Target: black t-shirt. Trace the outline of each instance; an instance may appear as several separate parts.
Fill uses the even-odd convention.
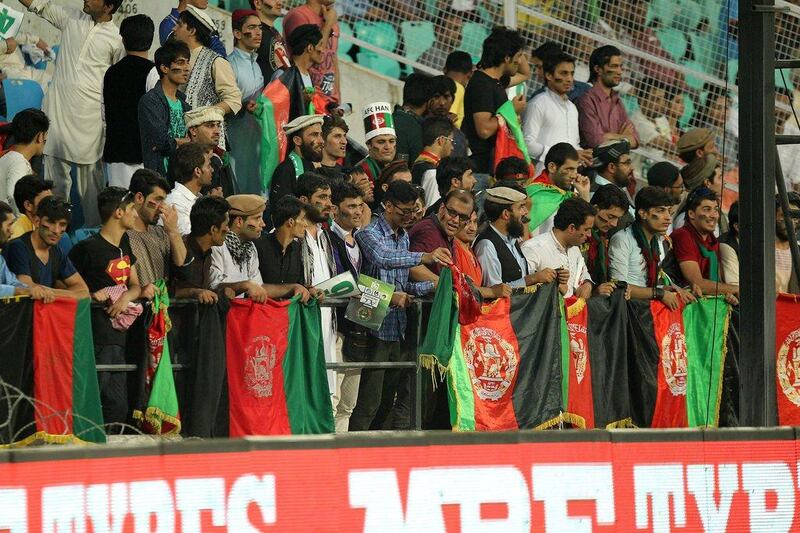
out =
[[[340,182],[344,181],[344,168],[337,163],[333,166],[329,167],[329,166],[322,165],[315,170],[318,174],[322,175],[329,179],[332,182]]]
[[[316,170],[312,162],[302,159],[303,167],[302,172],[299,174],[291,157],[287,157],[283,162],[278,165],[273,173],[269,196],[270,202],[273,205],[284,196],[288,194],[292,194],[296,195],[299,175],[305,172]]]
[[[154,65],[149,59],[133,56],[126,56],[107,70],[104,79],[103,89],[105,108],[106,135],[103,156],[103,160],[108,163],[120,162],[130,164],[142,163],[142,152],[139,131],[138,102],[146,91],[146,80]]]
[[[275,71],[285,67],[277,60],[276,56],[281,56],[288,59],[288,55],[282,35],[273,27],[263,23],[261,25],[263,37],[261,46],[258,50],[258,55],[256,61],[262,72],[265,84],[269,84]]]
[[[477,133],[473,117],[473,113],[486,112],[494,115],[501,105],[505,103],[508,99],[507,95],[500,82],[481,71],[476,71],[466,88],[464,100],[464,117],[461,128],[464,133],[472,151],[472,159],[476,166],[476,173],[491,174],[493,170],[493,160],[496,135],[486,139],[481,139]]]
[[[301,245],[298,241],[294,241],[290,244],[285,253],[283,253],[281,244],[276,239],[275,232],[255,239],[254,244],[258,254],[260,272],[264,283],[275,284],[281,284],[296,283],[304,285],[304,274]]]

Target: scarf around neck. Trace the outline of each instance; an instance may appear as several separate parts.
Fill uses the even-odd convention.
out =
[[[660,259],[658,239],[658,235],[653,235],[648,243],[640,222],[637,220],[632,226],[632,230],[637,244],[645,260],[647,276],[647,287],[654,287],[657,285],[660,263]]]
[[[229,231],[226,236],[225,243],[234,262],[242,272],[251,259],[254,251],[254,247],[251,242],[243,242],[237,234],[232,231]]]

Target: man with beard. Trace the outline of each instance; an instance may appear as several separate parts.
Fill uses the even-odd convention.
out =
[[[365,132],[365,139],[368,150],[368,155],[356,165],[364,170],[373,185],[375,185],[384,167],[395,160],[397,152],[397,139],[390,104],[383,102],[378,102],[367,106],[363,111],[362,115]]]
[[[593,284],[584,260],[579,249],[586,241],[594,224],[595,208],[581,198],[569,198],[561,203],[555,216],[553,229],[546,233],[540,234],[527,241],[520,247],[526,259],[529,271],[537,273],[545,269],[556,271],[560,292],[565,298],[574,295],[585,300],[592,295]]]
[[[220,138],[222,134],[222,127],[224,119],[223,113],[217,106],[206,106],[186,112],[184,118],[188,135],[191,142],[206,144],[213,146],[210,162],[212,170],[211,183],[209,187],[201,192],[206,193],[213,191],[219,196],[232,195],[238,188],[235,174],[230,162],[230,158],[228,152],[220,148]]]
[[[661,275],[661,265],[669,250],[669,242],[666,238],[666,233],[672,222],[671,208],[676,201],[669,194],[655,187],[644,187],[635,198],[637,218],[632,225],[614,235],[611,240],[609,249],[611,278],[628,284],[631,298],[650,300],[661,300],[669,309],[676,310],[680,305],[680,296],[686,304],[695,299],[685,291],[665,282]]]
[[[592,52],[589,63],[590,73],[589,82],[594,85],[577,101],[581,144],[589,148],[594,148],[608,142],[626,140],[632,149],[639,147],[639,138],[634,126],[630,120],[619,96],[614,89],[622,82],[623,63],[622,54],[618,48],[608,45],[596,49]]]
[[[618,141],[604,144],[595,148],[593,152],[594,156],[594,166],[597,172],[593,186],[595,190],[604,185],[612,184],[625,193],[629,200],[628,212],[620,222],[620,229],[626,227],[632,223],[634,218],[634,211],[631,200],[634,194],[631,190],[635,185],[630,147],[626,141]]]
[[[432,205],[439,197],[438,189],[436,181],[436,170],[441,160],[451,155],[453,144],[452,134],[454,127],[450,119],[434,116],[424,119],[422,126],[424,148],[412,166],[412,183],[422,186],[425,193],[425,207]]]
[[[10,242],[3,251],[9,269],[16,275],[18,280],[29,287],[36,285],[50,289],[65,288],[64,294],[74,298],[87,298],[89,294],[86,284],[67,256],[58,245],[69,224],[71,217],[71,208],[69,203],[57,197],[51,196],[42,200],[37,207],[33,230]]]
[[[518,242],[524,233],[524,225],[529,222],[528,216],[527,197],[523,192],[507,187],[495,187],[486,191],[484,210],[489,222],[488,226],[478,235],[474,248],[483,272],[482,286],[490,287],[504,283],[513,288],[523,288],[529,285],[551,282],[557,280],[557,273],[552,269],[546,268],[534,274],[529,274],[528,264]]]
[[[345,158],[347,146],[347,135],[349,128],[344,120],[340,117],[336,116],[326,115],[323,120],[322,129],[322,135],[324,143],[321,165],[316,171],[320,174],[331,180],[331,183],[340,182],[344,179],[344,170],[340,162]]]
[[[257,303],[263,303],[269,298],[277,299],[300,294],[303,302],[307,301],[310,296],[304,286],[297,284],[264,284],[261,276],[257,251],[253,242],[259,238],[265,225],[263,218],[266,203],[263,197],[255,195],[235,195],[227,198],[231,208],[229,213],[230,217],[229,228],[223,245],[212,248],[212,260],[209,275],[209,287],[214,291],[229,289],[233,290],[237,296],[245,295]]]
[[[187,143],[179,147],[171,163],[171,172],[175,182],[174,187],[165,200],[166,205],[176,208],[178,216],[178,230],[181,235],[186,235],[191,231],[190,220],[190,213],[192,207],[201,194],[202,189],[211,185],[212,174],[211,159],[214,144]]]
[[[673,247],[672,251],[679,268],[673,281],[683,287],[691,287],[693,291],[703,294],[722,294],[734,296],[728,300],[736,303],[740,287],[720,282],[720,262],[719,243],[714,234],[720,217],[718,196],[707,187],[701,187],[690,193],[686,206],[686,224],[672,232],[671,237]]]
[[[547,153],[544,162],[544,170],[533,182],[548,185],[552,185],[564,192],[566,197],[575,195],[586,201],[590,199],[590,180],[585,176],[577,172],[580,165],[580,154],[571,143],[563,142],[553,145]],[[550,215],[541,224],[532,230],[532,234],[547,234],[553,227],[553,223],[557,210]],[[531,207],[536,208],[536,204]]]
[[[596,210],[593,229],[587,241],[588,245],[585,250],[585,260],[591,276],[598,291],[604,294],[608,288],[604,286],[612,280],[609,271],[609,233],[616,229],[627,210],[629,205],[627,196],[617,187],[609,184],[599,188],[593,195],[590,203]]]
[[[127,231],[131,247],[138,260],[137,269],[142,290],[142,296],[149,299],[155,295],[154,283],[159,280],[168,280],[173,270],[184,266],[187,258],[187,251],[181,234],[178,230],[178,215],[175,207],[164,205],[170,188],[165,179],[151,170],[141,169],[136,171],[132,177],[129,190],[134,194],[134,205],[138,216],[132,229]]]
[[[287,194],[298,196],[298,183],[302,174],[314,171],[323,158],[324,141],[322,134],[322,127],[323,119],[322,115],[304,115],[295,119],[284,126],[284,130],[289,141],[290,151],[287,157],[275,170],[272,179],[269,198],[274,203]]]
[[[52,301],[56,298],[52,291],[44,287],[36,286],[29,288],[24,283],[20,282],[17,278],[9,269],[4,258],[0,254],[0,298],[4,298],[16,296],[29,296],[34,299],[45,299],[45,301]],[[10,206],[4,202],[0,201],[0,246],[5,246],[11,236],[14,219],[14,213]]]
[[[276,71],[288,69],[291,65],[284,38],[275,27],[275,21],[282,16],[283,0],[250,0],[250,7],[256,11],[261,22],[262,40],[258,52],[257,62],[261,70],[265,82],[269,83]]]

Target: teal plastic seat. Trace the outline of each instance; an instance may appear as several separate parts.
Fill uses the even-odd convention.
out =
[[[7,105],[7,114],[5,118],[9,122],[13,120],[17,113],[28,108],[41,109],[44,94],[41,85],[34,80],[24,79],[16,79],[8,78],[2,81],[2,87],[4,92]]]
[[[660,28],[655,33],[662,47],[671,57],[675,61],[681,61],[686,53],[688,43],[686,35],[683,31],[672,28]]]
[[[435,43],[435,37],[433,23],[429,21],[405,21],[401,23],[401,31],[403,38],[405,55],[410,61],[415,61],[427,50]]]
[[[794,86],[791,80],[791,69],[776,69],[775,74],[775,84],[776,88],[784,88],[791,92],[794,90]],[[783,70],[783,75],[781,74],[781,70]]]
[[[338,47],[337,54],[340,59],[351,61],[349,53],[353,46],[353,42],[348,39],[344,36],[353,36],[354,34],[353,30],[347,22],[339,21],[340,34],[338,42]]]
[[[739,64],[738,59],[729,59],[728,62],[727,74],[728,78],[728,83],[735,86],[736,82],[738,73],[738,68]]]
[[[398,79],[401,73],[401,69],[400,64],[396,61],[379,55],[370,51],[362,51],[357,54],[357,63],[380,74],[384,75],[391,78]]]
[[[685,79],[687,86],[692,89],[698,91],[702,90],[705,82],[703,79],[693,75],[690,73],[686,73]],[[706,71],[701,63],[697,61],[692,61],[685,64],[686,68],[690,71],[700,72],[704,72]]]
[[[462,35],[461,44],[458,49],[469,53],[475,63],[479,62],[482,52],[483,41],[490,35],[490,29],[486,26],[480,23],[472,22],[464,22],[462,29]]]
[[[274,23],[274,27],[279,33],[283,34],[283,30],[282,25],[283,21],[283,17],[280,17],[276,19]]]
[[[676,8],[676,12],[671,25],[676,29],[686,32],[691,31],[695,31],[704,15],[704,8],[697,2],[693,0],[682,0]]]
[[[393,52],[397,46],[399,39],[398,35],[393,25],[387,22],[370,22],[360,21],[355,24],[355,33],[358,38],[372,45],[388,51]]]
[[[645,22],[649,23],[658,18],[664,28],[672,26],[675,14],[678,9],[676,5],[676,0],[653,0],[650,4]]]
[[[682,117],[678,121],[680,128],[685,130],[689,125],[694,115],[696,110],[694,101],[691,96],[685,93],[683,96],[685,109]]]

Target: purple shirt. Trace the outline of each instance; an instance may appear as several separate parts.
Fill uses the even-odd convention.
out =
[[[415,252],[431,253],[438,248],[447,248],[453,251],[452,240],[448,240],[444,232],[437,216],[434,212],[423,219],[409,230],[410,245],[409,250]],[[434,274],[439,275],[441,271],[441,265],[437,264],[428,267]]]
[[[594,148],[602,144],[604,133],[620,133],[623,126],[627,123],[633,126],[629,119],[626,111],[617,93],[612,90],[608,96],[597,83],[578,100],[577,105],[579,113],[579,125],[581,144],[588,148]],[[634,135],[638,143],[639,137],[634,128]]]

